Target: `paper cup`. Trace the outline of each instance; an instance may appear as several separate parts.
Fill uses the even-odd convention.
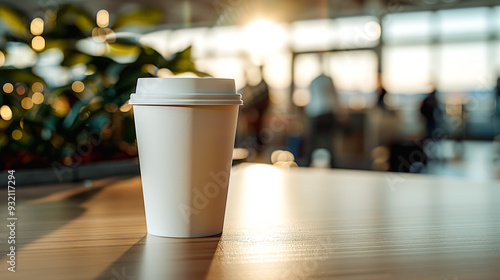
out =
[[[241,96],[235,92],[234,80],[209,78],[139,78],[135,94],[131,94],[130,102],[133,106],[147,226],[148,233],[159,236],[170,237],[198,237],[215,235],[222,232],[238,112],[238,106],[242,104]]]

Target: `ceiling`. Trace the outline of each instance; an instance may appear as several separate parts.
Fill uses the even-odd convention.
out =
[[[50,0],[43,1],[39,0],[1,0],[0,3],[6,3],[24,11],[34,17],[46,10],[55,8],[58,4],[72,3],[80,6],[89,12],[95,14],[98,10],[103,9],[110,11],[111,17],[118,14],[135,9],[142,6],[157,7],[163,11],[164,16],[160,28],[179,28],[193,26],[209,26],[243,24],[258,17],[265,18],[280,22],[289,22],[299,20],[367,14],[379,16],[389,13],[410,11],[431,10],[466,7],[500,5],[500,0],[293,0],[178,0],[166,0],[162,1],[154,0]]]

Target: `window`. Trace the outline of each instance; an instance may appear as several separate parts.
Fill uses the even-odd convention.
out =
[[[489,31],[488,24],[490,9],[485,7],[480,8],[476,8],[458,9],[437,11],[439,22],[439,33],[441,40],[460,39],[468,38],[469,39],[486,39]]]
[[[491,89],[494,85],[490,82],[485,84],[484,80],[492,81],[491,76],[492,74],[490,61],[488,57],[488,44],[485,40],[481,42],[467,43],[456,43],[442,44],[439,48],[439,65],[437,73],[438,77],[438,86],[441,91],[469,91]]]
[[[431,22],[432,22],[432,12],[417,12],[415,13],[410,13],[390,14],[385,17],[383,21],[383,38],[384,42],[389,44],[406,43],[425,43],[430,42],[433,30]]]
[[[431,67],[435,67],[435,65],[431,65],[431,47],[427,45],[419,45],[415,46],[386,46],[383,50],[383,59],[382,64],[383,82],[384,86],[389,93],[425,93],[430,91],[431,87]]]

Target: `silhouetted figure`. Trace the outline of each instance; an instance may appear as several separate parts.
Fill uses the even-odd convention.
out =
[[[386,97],[387,92],[384,87],[380,87],[377,91],[378,93],[378,97],[377,106],[381,109],[385,111],[387,110],[387,107],[384,101],[385,95]]]
[[[248,85],[244,88],[243,97],[244,104],[241,113],[246,117],[249,133],[254,136],[257,143],[256,150],[261,150],[265,144],[259,135],[263,126],[264,120],[264,116],[268,108],[270,103],[269,94],[269,88],[263,77],[262,65],[260,66],[261,80],[258,84],[254,86]]]
[[[496,112],[495,112],[497,117],[500,117],[500,77],[498,77],[496,83],[495,90],[496,108]]]
[[[494,119],[494,132],[495,136],[500,135],[500,77],[498,77],[496,82],[495,93],[496,107]]]
[[[385,111],[388,109],[384,101],[385,95],[386,97],[387,92],[383,86],[382,81],[382,76],[380,72],[378,74],[378,80],[377,95],[378,93],[377,107]]]
[[[426,139],[432,139],[432,134],[437,127],[437,117],[439,109],[439,105],[436,96],[436,90],[434,89],[422,102],[420,107],[420,111],[422,115],[426,120]]]
[[[498,77],[496,82],[496,86],[495,90],[496,94],[496,97],[500,97],[500,77]]]
[[[309,159],[308,165],[311,165],[311,157],[314,151],[318,149],[324,149],[330,153],[330,164],[332,168],[334,165],[334,159],[333,155],[334,151],[333,143],[333,139],[335,123],[335,113],[336,109],[339,105],[337,92],[335,89],[333,81],[331,77],[321,74],[312,81],[309,87],[311,96],[311,99],[308,105],[306,106],[305,111],[309,119],[310,131],[306,152]]]

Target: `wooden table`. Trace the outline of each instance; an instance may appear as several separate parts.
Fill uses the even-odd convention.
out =
[[[474,182],[461,179],[378,172],[295,168],[285,170],[266,165],[243,164],[233,167],[223,236],[189,239],[174,239],[146,235],[140,177],[117,178],[95,181],[93,188],[86,188],[83,184],[17,188],[16,273],[7,271],[7,232],[2,225],[0,240],[2,248],[0,279],[294,279],[454,279],[500,279],[500,182]],[[6,224],[7,210],[2,206],[1,218]],[[5,202],[7,189],[3,189],[0,199]]]

